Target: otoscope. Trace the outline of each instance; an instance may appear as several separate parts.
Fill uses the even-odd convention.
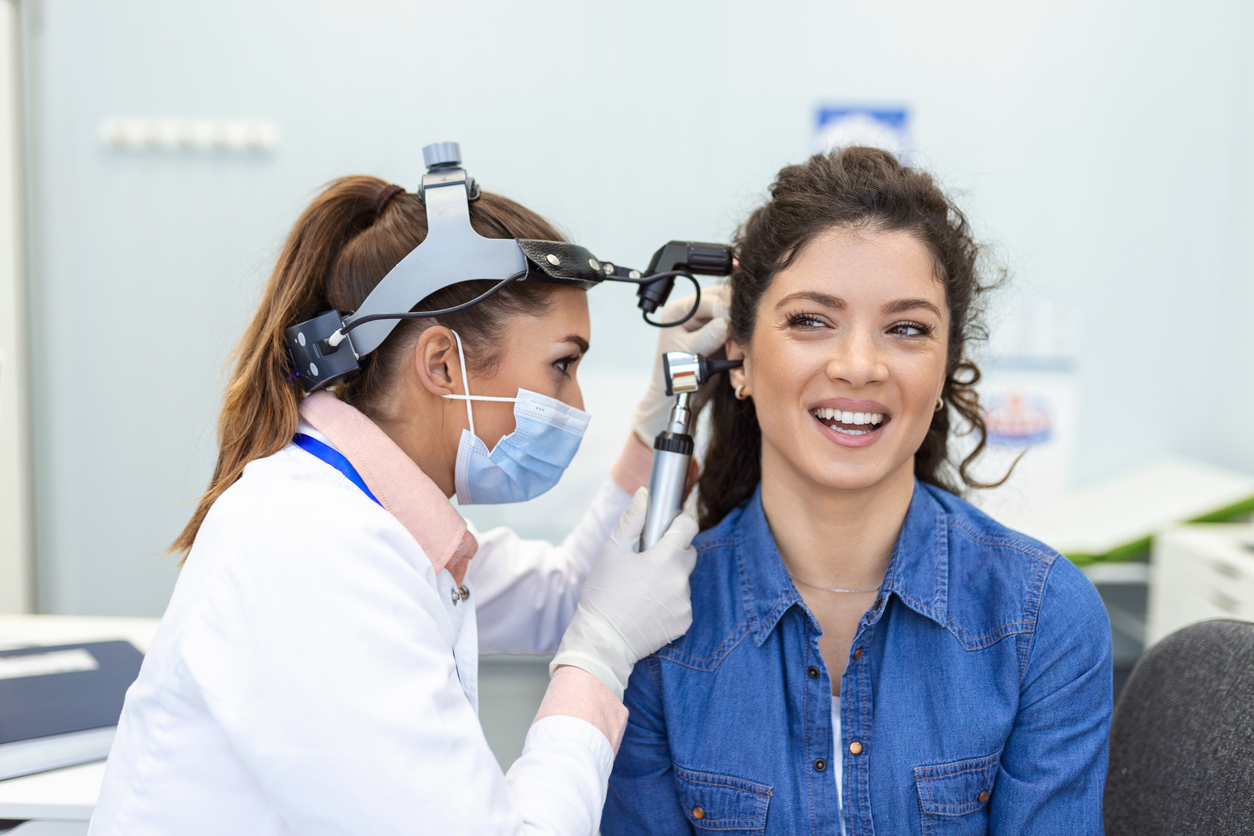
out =
[[[690,411],[688,407],[689,398],[715,374],[741,366],[742,360],[711,361],[699,354],[674,351],[662,355],[667,396],[673,395],[677,398],[670,414],[667,428],[656,436],[649,482],[649,502],[645,524],[639,542],[639,549],[643,551],[653,546],[665,533],[682,509],[691,459],[694,449],[694,440],[689,433]]]

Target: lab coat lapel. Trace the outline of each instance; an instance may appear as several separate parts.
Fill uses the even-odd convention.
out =
[[[321,391],[308,396],[300,405],[301,416],[325,436],[346,457],[382,504],[411,533],[431,562],[437,574],[447,568],[457,583],[462,584],[469,561],[479,547],[466,522],[434,483],[383,431],[361,412],[340,400],[331,392]]]

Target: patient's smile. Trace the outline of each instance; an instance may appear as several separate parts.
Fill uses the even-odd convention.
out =
[[[829,428],[848,435],[865,435],[881,425],[885,419],[884,414],[880,413],[843,411],[832,408],[819,407],[810,411],[818,421]]]

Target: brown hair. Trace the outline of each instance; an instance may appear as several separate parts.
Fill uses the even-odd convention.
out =
[[[218,425],[220,450],[213,476],[191,519],[168,551],[188,551],[213,502],[239,478],[248,462],[274,454],[288,444],[297,428],[302,389],[295,376],[284,339],[285,329],[331,308],[346,313],[357,309],[369,293],[396,264],[423,241],[427,232],[426,209],[418,197],[373,176],[350,176],[330,182],[302,214],[291,231],[266,286],[258,310],[232,355],[233,367]],[[502,356],[501,332],[513,316],[543,314],[551,302],[546,285],[522,282],[512,284],[467,311],[437,319],[402,320],[380,347],[363,359],[363,372],[338,389],[341,398],[371,416],[390,389],[398,368],[423,330],[438,322],[459,332],[470,368],[489,371]],[[470,206],[471,225],[484,237],[563,240],[546,220],[511,200],[485,191]],[[493,286],[491,281],[466,281],[442,289],[424,299],[415,309],[440,310],[471,300]]]
[[[832,227],[869,228],[878,231],[905,231],[920,240],[934,256],[936,277],[943,283],[951,316],[943,400],[946,408],[937,411],[914,460],[915,476],[921,481],[957,493],[961,487],[992,487],[973,478],[968,469],[985,447],[987,432],[974,386],[981,379],[978,367],[965,355],[969,341],[985,338],[979,298],[1002,281],[1001,274],[986,280],[979,266],[980,248],[973,239],[966,218],[926,173],[902,165],[891,154],[874,148],[855,147],[811,157],[807,163],[782,168],[770,191],[770,200],[752,213],[736,235],[735,247],[738,264],[731,276],[730,336],[747,346],[754,330],[759,302],[773,280],[808,242]],[[761,432],[752,399],[737,400],[729,384],[710,387],[712,435],[699,484],[699,517],[702,530],[710,528],[752,495],[761,479]],[[974,450],[955,466],[949,459],[948,441],[953,410],[979,437]]]

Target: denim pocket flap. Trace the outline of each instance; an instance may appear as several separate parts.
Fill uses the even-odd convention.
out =
[[[770,786],[723,774],[692,770],[676,765],[675,770],[677,788],[686,817],[695,828],[707,830],[760,830],[765,827],[768,805],[772,790]]]
[[[923,812],[934,815],[964,815],[980,809],[986,805],[991,797],[1000,759],[1000,752],[986,757],[915,767],[914,772],[918,792]]]

